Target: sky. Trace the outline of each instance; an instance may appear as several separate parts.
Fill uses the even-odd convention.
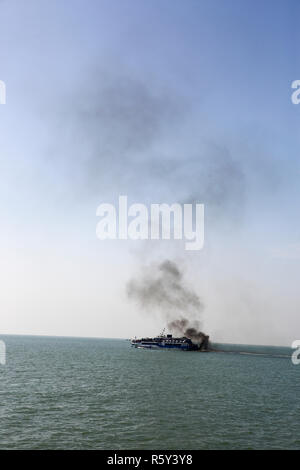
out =
[[[186,284],[200,297],[203,307],[198,317],[205,332],[216,342],[289,345],[300,336],[299,262],[300,258],[299,185],[299,142],[300,108],[291,102],[292,82],[300,78],[300,62],[297,52],[299,4],[298,0],[142,0],[27,0],[1,0],[0,5],[0,79],[6,83],[6,105],[0,105],[0,205],[2,222],[0,236],[1,334],[21,334],[128,338],[159,333],[165,325],[158,312],[145,311],[127,295],[126,286],[148,266],[169,259],[180,265]],[[96,208],[103,202],[115,204],[120,195],[127,195],[129,203],[203,203],[205,207],[205,240],[203,250],[187,253],[180,242],[150,241],[99,240],[96,236]]]

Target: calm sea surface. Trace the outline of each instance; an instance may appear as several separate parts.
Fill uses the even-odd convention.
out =
[[[292,365],[289,348],[227,346],[231,353],[212,352],[208,353],[146,350],[131,348],[128,341],[122,340],[11,336],[1,336],[7,347],[7,364],[0,367],[0,449],[251,449],[270,448],[295,449],[300,448],[300,366]]]

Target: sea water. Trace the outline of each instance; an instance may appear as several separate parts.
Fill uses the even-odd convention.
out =
[[[6,345],[6,364],[0,366],[0,449],[222,449],[300,449],[300,366],[292,364],[290,348],[231,345],[216,345],[225,352],[206,353],[159,350],[147,350],[132,348],[129,341],[123,340],[17,336],[0,336]]]

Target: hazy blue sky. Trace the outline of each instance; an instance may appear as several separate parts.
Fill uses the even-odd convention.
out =
[[[1,331],[5,333],[123,337],[157,333],[164,326],[157,315],[146,315],[126,298],[126,283],[146,264],[165,258],[175,259],[183,268],[186,277],[206,305],[202,315],[203,329],[216,341],[287,344],[300,337],[299,292],[300,231],[299,214],[299,147],[300,107],[291,103],[291,82],[300,78],[298,35],[299,1],[268,0],[79,0],[1,0],[0,5],[0,77],[7,85],[7,104],[0,106],[0,145],[1,269]],[[115,202],[120,194],[126,194],[131,202],[203,202],[206,207],[205,246],[201,252],[187,253],[180,245],[164,242],[101,242],[96,237],[96,208],[102,202]]]

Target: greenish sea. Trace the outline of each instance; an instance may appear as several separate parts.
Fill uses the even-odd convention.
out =
[[[300,449],[300,366],[292,365],[290,348],[244,346],[234,345],[217,345],[220,349],[229,351],[207,353],[134,349],[124,340],[15,336],[1,336],[7,347],[6,365],[0,365],[0,449],[223,449]]]

